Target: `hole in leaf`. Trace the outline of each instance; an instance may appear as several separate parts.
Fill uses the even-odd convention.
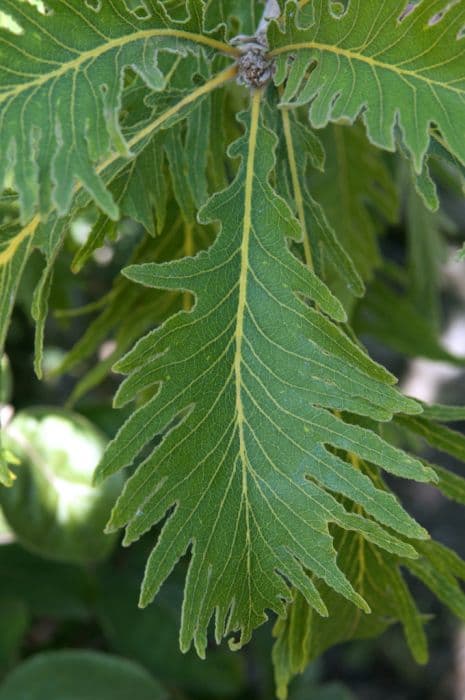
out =
[[[445,10],[442,10],[434,15],[428,20],[428,24],[429,26],[433,26],[441,21],[445,15]]]
[[[442,20],[446,15],[460,0],[450,0],[443,8],[443,9],[434,14],[428,21],[428,26],[433,26],[437,24],[442,21]]]
[[[0,10],[0,29],[5,29],[10,32],[14,34],[19,35],[24,33],[23,29],[11,16],[4,12]]]
[[[28,3],[33,6],[37,8],[38,11],[42,14],[49,15],[53,14],[51,9],[45,6],[43,0],[27,0]]]
[[[398,18],[398,22],[400,23],[404,21],[409,15],[411,15],[421,2],[421,0],[414,0],[407,2],[407,3],[404,9],[401,13]]]
[[[140,20],[146,20],[150,18],[151,14],[147,6],[143,0],[126,0],[126,3],[130,12],[134,15]]]
[[[85,3],[88,8],[97,13],[101,11],[102,4],[101,0],[85,0]]]
[[[330,0],[329,7],[330,12],[334,17],[339,18],[343,16],[347,9],[346,5],[342,2],[334,0]]]
[[[465,25],[458,31],[457,36],[457,40],[461,40],[465,38]]]

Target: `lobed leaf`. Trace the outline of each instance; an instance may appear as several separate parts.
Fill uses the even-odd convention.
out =
[[[33,236],[39,220],[34,219],[26,227],[22,228],[15,222],[0,223],[0,353],[2,353],[8,326],[22,272],[31,251]]]
[[[283,700],[287,697],[287,687],[293,677],[304,670],[309,663],[335,644],[354,639],[365,639],[379,636],[392,624],[400,621],[410,650],[417,663],[425,664],[428,659],[428,646],[424,628],[429,617],[420,613],[400,569],[405,568],[428,587],[453,613],[463,619],[465,612],[465,596],[460,586],[465,579],[465,562],[449,549],[434,541],[418,543],[419,558],[414,560],[403,560],[380,550],[355,533],[339,532],[336,538],[340,564],[349,579],[363,594],[370,606],[371,611],[369,615],[354,609],[353,605],[333,591],[327,590],[325,598],[328,603],[329,617],[323,618],[313,612],[299,593],[288,608],[287,617],[278,619],[273,630],[276,641],[273,650],[273,656],[278,697]]]
[[[387,224],[394,224],[398,218],[399,200],[394,180],[386,164],[383,154],[369,143],[361,125],[358,124],[351,128],[339,125],[331,125],[321,133],[321,138],[326,154],[325,168],[323,173],[316,172],[312,174],[310,187],[313,197],[321,206],[329,223],[334,230],[339,243],[350,257],[360,277],[366,282],[373,278],[374,270],[381,265],[378,237]],[[328,283],[338,292],[342,300],[345,296],[340,280],[341,274],[340,265],[335,269],[327,265],[325,270]]]
[[[392,532],[423,538],[426,533],[407,515],[393,496],[375,487],[372,480],[337,455],[330,448],[351,451],[398,475],[421,480],[434,479],[434,473],[365,429],[345,423],[330,410],[345,410],[386,420],[398,411],[418,412],[417,404],[394,391],[391,376],[348,339],[333,321],[346,318],[341,305],[318,278],[292,255],[288,242],[300,238],[302,232],[288,207],[268,183],[277,139],[260,121],[260,92],[253,95],[250,118],[242,117],[247,132],[230,149],[230,155],[242,157],[235,180],[223,191],[214,195],[200,212],[201,221],[221,220],[221,233],[207,252],[164,264],[146,264],[125,268],[126,277],[149,287],[190,292],[196,297],[193,310],[176,314],[137,343],[116,369],[130,374],[118,391],[115,404],[122,405],[147,389],[159,387],[154,396],[131,416],[109,447],[98,469],[98,480],[133,462],[145,444],[162,434],[164,438],[130,478],[114,510],[108,529],[126,526],[126,543],[131,543],[168,515],[147,566],[141,598],[142,606],[150,602],[181,556],[191,549],[183,608],[181,647],[186,650],[193,641],[201,656],[205,652],[208,624],[215,611],[217,641],[233,632],[239,633],[238,645],[246,642],[269,608],[283,615],[292,583],[321,615],[327,609],[308,571],[364,610],[369,609],[338,566],[329,523],[357,532],[388,551],[414,557],[414,550]],[[378,522],[347,511],[332,493],[343,494],[361,504]],[[318,305],[318,310],[304,302],[305,297]]]
[[[380,147],[395,151],[395,126],[399,125],[404,143],[412,157],[416,171],[420,173],[430,140],[430,127],[433,123],[439,130],[446,145],[462,164],[465,160],[465,76],[463,71],[465,11],[462,3],[448,3],[443,0],[416,3],[411,13],[403,13],[406,3],[402,1],[383,3],[350,0],[343,12],[335,13],[331,3],[324,0],[314,0],[311,4],[313,15],[311,24],[301,28],[296,21],[296,3],[292,0],[285,3],[285,20],[283,30],[277,22],[271,23],[268,35],[271,56],[278,59],[277,76],[281,81],[286,73],[286,62],[290,57],[294,59],[288,70],[292,86],[285,98],[294,105],[310,103],[309,116],[313,126],[319,128],[331,121],[347,119],[353,122],[361,112],[370,140]]]
[[[201,46],[234,55],[235,51],[223,43],[203,34],[198,2],[191,0],[186,5],[188,17],[173,21],[159,1],[146,0],[144,16],[129,2],[82,3],[78,0],[50,0],[44,15],[29,3],[5,0],[1,7],[23,28],[23,33],[13,38],[10,32],[0,28],[0,150],[4,155],[0,163],[0,191],[9,177],[20,196],[22,221],[27,222],[38,209],[45,216],[55,207],[62,216],[70,209],[75,182],[80,182],[98,205],[111,219],[118,219],[118,208],[114,198],[94,168],[114,150],[123,157],[130,156],[130,148],[122,133],[119,121],[124,72],[130,66],[152,90],[159,91],[164,87],[166,79],[159,66],[158,56],[161,51],[181,52],[196,51]]]

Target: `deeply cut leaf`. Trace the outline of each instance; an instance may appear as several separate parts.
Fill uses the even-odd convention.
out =
[[[187,12],[192,14],[183,21],[173,21],[158,1],[145,1],[146,16],[142,17],[127,3],[112,0],[92,4],[74,0],[50,0],[47,4],[48,12],[42,15],[30,4],[13,0],[3,0],[1,8],[20,24],[25,33],[13,37],[10,32],[0,28],[0,190],[4,188],[5,177],[10,176],[20,196],[23,222],[28,221],[38,208],[45,215],[54,207],[62,214],[67,212],[71,204],[74,182],[80,181],[101,209],[112,219],[118,218],[118,209],[114,199],[95,170],[96,164],[113,150],[124,156],[130,156],[130,151],[121,131],[119,120],[124,71],[128,66],[136,71],[152,90],[162,90],[166,79],[158,63],[159,51],[184,52],[202,45],[234,55],[234,49],[204,34],[196,0],[187,3]]]
[[[0,224],[0,353],[2,353],[9,322],[19,282],[31,249],[32,237],[37,225],[37,220],[32,220],[30,224],[22,229],[15,223]]]
[[[272,57],[279,58],[277,77],[282,80],[286,72],[285,62],[291,55],[294,59],[289,69],[288,87],[283,97],[284,103],[301,104],[310,103],[309,116],[313,126],[320,127],[343,118],[353,121],[362,111],[370,140],[380,147],[395,150],[395,124],[399,123],[405,144],[412,156],[416,171],[420,173],[430,139],[429,126],[434,123],[439,129],[446,144],[461,162],[465,162],[465,73],[463,69],[465,48],[465,9],[462,3],[447,3],[443,0],[419,2],[411,13],[402,16],[405,1],[371,2],[364,0],[349,0],[346,11],[336,16],[328,0],[312,0],[313,20],[310,26],[302,29],[295,24],[296,3],[286,2],[286,25],[283,33],[277,23],[271,24],[269,36]],[[314,69],[308,74],[310,65]]]
[[[341,642],[353,639],[366,639],[380,635],[389,626],[397,622],[401,622],[407,643],[414,659],[419,663],[425,664],[428,660],[428,646],[424,628],[429,617],[420,613],[401,571],[401,567],[409,570],[411,574],[424,583],[454,614],[463,619],[465,614],[465,596],[460,586],[465,579],[465,564],[454,552],[434,541],[418,544],[420,559],[404,561],[382,551],[354,533],[340,533],[336,539],[340,556],[340,564],[350,580],[362,591],[371,608],[371,615],[363,614],[334,592],[328,590],[326,597],[330,614],[328,618],[321,618],[312,611],[301,596],[297,595],[288,610],[287,618],[278,620],[274,629],[276,641],[273,651],[278,697],[283,700],[287,697],[287,685],[295,674],[302,673],[308,664],[329,648]]]
[[[222,230],[212,247],[194,257],[168,263],[131,266],[124,271],[129,278],[150,287],[193,292],[196,302],[191,312],[180,312],[140,341],[116,368],[130,375],[121,386],[115,401],[121,406],[146,388],[160,386],[156,395],[131,416],[110,445],[97,472],[99,480],[132,462],[145,444],[161,433],[165,438],[130,479],[113,512],[109,529],[127,526],[126,544],[138,538],[169,513],[147,569],[140,603],[149,603],[180,557],[191,547],[182,618],[181,647],[186,650],[193,640],[200,655],[205,651],[209,621],[216,610],[216,639],[239,631],[238,645],[249,640],[253,628],[265,621],[268,608],[283,615],[292,583],[321,615],[327,609],[307,571],[366,611],[366,605],[339,568],[328,525],[333,522],[348,530],[355,530],[386,550],[413,557],[414,550],[374,521],[347,511],[331,492],[343,494],[359,503],[367,512],[394,531],[423,539],[425,535],[391,495],[375,488],[371,480],[325,446],[353,452],[394,473],[419,480],[434,479],[433,472],[367,430],[345,423],[327,409],[346,410],[386,420],[396,411],[418,412],[416,403],[399,395],[391,385],[392,377],[357,348],[328,317],[343,321],[345,312],[323,283],[290,252],[287,239],[298,239],[302,234],[286,203],[276,195],[268,180],[273,165],[276,139],[259,118],[260,93],[254,93],[245,135],[230,148],[230,155],[242,159],[236,178],[227,189],[213,196],[200,213],[202,221],[221,220]],[[318,311],[305,302],[304,297],[318,304]]]

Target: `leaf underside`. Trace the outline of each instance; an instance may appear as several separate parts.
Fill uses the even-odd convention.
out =
[[[264,621],[267,608],[283,614],[291,582],[322,615],[327,610],[309,572],[363,609],[366,605],[337,565],[329,523],[360,532],[386,550],[412,556],[413,550],[391,532],[422,538],[425,533],[407,516],[393,496],[376,488],[371,480],[334,452],[334,448],[356,454],[399,475],[428,481],[434,475],[418,462],[385,443],[373,432],[343,422],[330,409],[348,411],[387,420],[397,411],[417,412],[417,405],[391,388],[389,376],[352,343],[329,317],[342,321],[345,312],[329,291],[289,250],[289,240],[300,237],[299,227],[284,201],[272,190],[267,178],[274,164],[275,138],[259,119],[259,94],[252,99],[251,118],[242,117],[248,132],[230,148],[230,155],[242,157],[237,177],[227,189],[213,196],[200,213],[201,221],[221,220],[222,230],[211,249],[194,257],[163,264],[148,264],[126,268],[126,277],[150,287],[193,292],[196,304],[191,312],[180,312],[142,339],[116,367],[129,375],[118,390],[116,405],[122,405],[145,389],[160,385],[154,397],[132,415],[110,446],[97,472],[100,479],[133,461],[145,443],[164,433],[162,442],[130,478],[114,510],[109,529],[126,526],[126,543],[134,541],[170,512],[148,564],[141,597],[142,604],[149,603],[179,558],[191,547],[191,558],[184,599],[181,644],[185,650],[193,640],[200,654],[205,652],[208,624],[215,610],[217,640],[232,632],[240,632],[240,644],[249,640],[253,628]],[[360,504],[373,519],[348,512],[332,494],[343,494]],[[305,299],[318,303],[318,312]]]
[[[278,615],[274,655],[279,695],[285,698],[288,680],[324,649],[344,639],[375,635],[399,619],[416,660],[424,663],[427,653],[423,622],[400,571],[406,568],[462,618],[465,606],[460,586],[465,566],[452,552],[431,541],[382,481],[381,470],[419,481],[433,481],[450,498],[465,504],[464,479],[411,457],[382,438],[382,423],[391,422],[402,438],[412,434],[464,460],[465,446],[458,434],[434,423],[460,414],[443,407],[426,410],[394,389],[394,378],[352,340],[348,317],[382,259],[377,240],[384,227],[398,221],[399,207],[395,167],[374,146],[409,155],[414,165],[408,211],[412,278],[408,308],[437,320],[437,220],[424,210],[423,201],[436,208],[437,194],[428,169],[440,143],[441,156],[465,167],[465,9],[462,2],[420,2],[407,13],[403,2],[307,3],[279,2],[284,18],[269,25],[268,42],[276,67],[273,86],[249,95],[236,87],[212,93],[237,74],[231,63],[238,51],[224,42],[239,31],[253,34],[263,11],[262,2],[88,2],[48,0],[46,15],[25,2],[3,0],[2,9],[23,27],[19,36],[0,29],[0,222],[0,348],[4,339],[22,271],[34,247],[45,256],[45,266],[31,305],[36,327],[36,371],[40,376],[45,324],[55,265],[73,220],[92,205],[98,209],[88,241],[74,254],[73,271],[79,271],[104,241],[116,237],[122,215],[138,221],[148,234],[102,304],[103,310],[64,361],[61,372],[96,353],[102,341],[114,333],[116,349],[77,384],[72,401],[100,381],[117,359],[116,370],[126,375],[114,399],[118,408],[136,399],[137,407],[108,448],[96,476],[100,480],[126,466],[137,464],[113,511],[108,530],[126,527],[126,545],[158,525],[159,535],[147,564],[140,604],[149,604],[178,561],[189,553],[180,642],[204,655],[213,617],[217,643],[227,636],[233,649],[245,644],[271,611]],[[387,334],[385,289],[378,278],[354,318],[381,339]],[[396,335],[395,347],[412,352],[416,324]],[[437,327],[421,342],[428,356],[446,358],[437,347]],[[6,455],[0,450],[0,482],[12,485]],[[429,250],[423,250],[419,221],[429,226]],[[429,271],[415,274],[419,254]],[[308,104],[310,127],[297,108]],[[312,131],[332,122],[320,139]],[[390,337],[401,314],[390,318]]]
[[[80,182],[103,211],[112,219],[118,219],[118,208],[114,199],[95,170],[97,163],[114,151],[128,158],[130,149],[122,134],[119,119],[125,70],[132,67],[151,90],[162,91],[166,80],[159,56],[167,51],[184,54],[188,51],[198,51],[199,42],[207,47],[215,40],[202,36],[202,24],[196,1],[187,3],[186,10],[191,16],[175,22],[166,12],[161,2],[146,0],[146,14],[142,18],[130,4],[111,1],[94,5],[76,0],[50,0],[47,4],[49,12],[43,16],[29,3],[4,0],[2,10],[18,22],[24,32],[15,36],[0,27],[0,151],[3,155],[0,164],[0,191],[8,176],[20,196],[22,221],[27,222],[38,209],[44,217],[53,208],[63,215],[70,209],[75,183]]]
[[[404,143],[411,155],[418,173],[422,170],[423,160],[430,141],[430,127],[433,123],[439,129],[446,144],[461,162],[465,163],[465,75],[463,69],[465,49],[465,9],[462,2],[447,3],[443,0],[418,3],[412,12],[404,14],[405,2],[365,2],[361,0],[350,0],[344,13],[336,17],[329,2],[318,0],[311,3],[313,14],[311,25],[301,29],[295,22],[296,6],[294,2],[286,3],[287,21],[283,33],[277,23],[272,23],[269,33],[270,53],[278,59],[277,82],[289,74],[282,102],[295,106],[310,103],[309,114],[312,125],[319,128],[331,121],[348,118],[352,123],[361,112],[371,141],[380,147],[395,150],[395,124],[399,125]],[[290,55],[295,59],[288,65]]]

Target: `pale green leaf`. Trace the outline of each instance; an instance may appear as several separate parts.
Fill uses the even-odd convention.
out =
[[[42,366],[45,325],[48,313],[48,304],[53,282],[55,264],[63,244],[70,221],[70,216],[60,220],[55,213],[46,222],[39,225],[35,234],[34,243],[44,254],[46,262],[40,279],[33,296],[31,311],[35,324],[35,349],[34,366],[37,377],[42,379]]]
[[[351,128],[335,125],[328,128],[321,135],[326,157],[324,173],[314,173],[311,178],[311,195],[320,204],[329,223],[334,230],[338,240],[352,261],[360,277],[365,281],[371,280],[375,268],[381,264],[381,257],[378,244],[377,235],[387,223],[394,223],[398,214],[398,196],[393,179],[380,152],[369,143],[360,125]],[[341,299],[345,297],[340,280],[341,270],[330,269],[329,283],[336,291],[340,290]]]
[[[368,615],[357,609],[349,602],[324,586],[325,599],[328,605],[329,615],[326,619],[313,612],[301,595],[297,594],[288,609],[286,617],[277,619],[273,632],[276,639],[273,650],[273,660],[278,697],[283,700],[287,697],[287,688],[290,681],[295,675],[302,673],[310,662],[334,645],[352,639],[365,639],[378,636],[396,621],[401,621],[409,645],[417,662],[425,663],[428,655],[427,642],[423,627],[424,623],[400,571],[400,561],[371,545],[355,533],[339,533],[336,539],[340,566],[354,586],[362,592],[372,611]]]
[[[465,563],[453,552],[435,542],[430,542],[424,547],[419,547],[423,555],[418,561],[406,563],[406,567],[433,592],[436,597],[453,612],[452,613],[463,620],[465,619],[465,595],[461,587],[465,577]]]
[[[223,26],[227,34],[231,34],[232,32],[250,35],[255,32],[263,12],[264,7],[262,3],[255,0],[251,0],[241,3],[236,0],[206,0],[204,14],[204,24],[206,31],[210,32],[218,27]]]
[[[399,416],[394,419],[396,423],[410,432],[423,438],[431,447],[435,448],[460,460],[465,462],[465,435],[422,416]]]
[[[76,181],[81,183],[102,210],[111,218],[118,218],[118,206],[95,169],[96,165],[114,150],[122,156],[130,155],[130,146],[124,138],[119,121],[124,72],[127,67],[132,67],[152,90],[162,90],[166,81],[157,60],[160,51],[194,51],[200,46],[234,55],[234,50],[221,42],[202,34],[202,21],[197,0],[190,0],[185,7],[192,17],[175,21],[165,11],[162,3],[151,0],[145,1],[146,14],[141,16],[125,2],[83,3],[79,0],[49,0],[47,14],[40,14],[34,6],[14,0],[3,0],[2,8],[21,25],[23,32],[12,40],[12,34],[0,28],[0,150],[4,155],[0,163],[0,190],[4,187],[5,177],[10,177],[20,197],[23,221],[28,221],[38,209],[46,215],[53,206],[62,214],[69,210]]]
[[[289,169],[289,185],[295,204],[297,214],[302,228],[303,244],[306,263],[317,270],[322,278],[325,279],[325,266],[329,264],[342,280],[344,284],[341,299],[345,301],[348,295],[362,296],[364,291],[363,282],[352,261],[329,223],[321,206],[312,197],[305,177],[308,162],[322,172],[325,168],[325,155],[322,145],[313,132],[291,117],[286,109],[282,111],[282,120],[285,143],[285,152],[286,164]]]
[[[453,406],[438,404],[426,405],[428,404],[423,404],[423,416],[433,421],[444,422],[452,422],[465,421],[465,406]]]
[[[431,322],[432,329],[438,331],[440,316],[440,289],[441,267],[445,261],[446,255],[445,244],[441,237],[440,224],[440,217],[426,208],[424,202],[412,186],[407,183],[406,200],[406,221],[408,252],[408,267],[409,295],[418,314]]]
[[[21,229],[17,224],[13,223],[0,224],[0,353],[2,353],[8,326],[22,272],[29,256],[32,246],[32,240],[38,221],[33,219],[29,225]]]
[[[463,67],[465,13],[462,3],[446,3],[442,0],[418,3],[412,12],[402,15],[406,2],[375,3],[362,0],[349,0],[346,11],[336,17],[327,0],[315,0],[311,3],[314,21],[306,29],[299,28],[295,21],[296,3],[291,1],[286,4],[286,17],[284,30],[276,23],[272,23],[268,36],[271,49],[270,54],[281,62],[297,55],[300,66],[300,89],[291,102],[296,105],[310,103],[309,114],[313,126],[320,127],[343,118],[353,122],[362,111],[370,140],[380,147],[395,151],[395,125],[399,124],[405,145],[411,154],[417,173],[421,172],[430,139],[430,125],[435,125],[450,150],[461,162],[465,163],[465,78]],[[315,65],[308,75],[307,68]]]

